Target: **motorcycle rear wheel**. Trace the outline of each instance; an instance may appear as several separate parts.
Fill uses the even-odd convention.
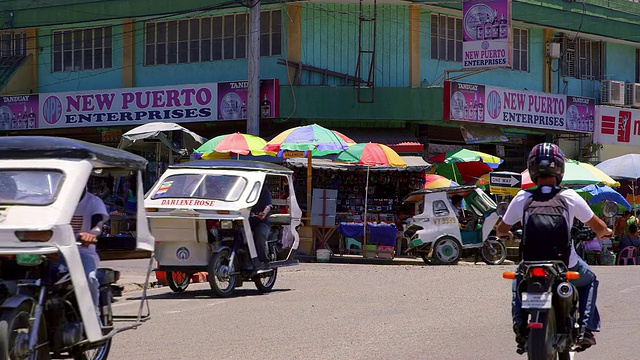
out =
[[[277,275],[277,269],[274,269],[268,273],[264,274],[256,275],[253,279],[257,289],[261,293],[266,293],[271,292],[276,281]]]
[[[189,285],[191,276],[185,272],[173,271],[169,271],[166,275],[167,284],[172,291],[176,293],[180,293],[186,290]]]
[[[557,333],[555,312],[553,307],[539,314],[539,321],[542,325],[542,329],[530,329],[528,340],[527,348],[528,360],[556,360],[558,356],[557,350],[554,346],[554,337]]]
[[[26,348],[28,345],[28,337],[31,330],[29,320],[32,307],[30,302],[26,301],[17,307],[12,309],[4,309],[0,315],[0,360],[18,360],[29,359],[24,354],[20,354],[19,348]],[[45,345],[40,347],[35,354],[35,359],[49,359],[49,355],[48,346]],[[41,320],[38,338],[40,343],[46,340],[46,327],[43,316]]]
[[[75,352],[72,355],[74,360],[106,360],[109,354],[112,340],[110,339],[98,347]],[[104,326],[109,327],[113,327],[112,302],[113,296],[110,287],[105,300],[101,298],[101,306],[100,311],[101,315],[100,319]]]

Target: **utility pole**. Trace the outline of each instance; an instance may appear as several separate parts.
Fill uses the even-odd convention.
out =
[[[247,110],[247,134],[258,136],[260,135],[260,44],[260,0],[254,0],[253,6],[249,7],[249,24],[248,28],[249,32],[248,55],[248,69]]]

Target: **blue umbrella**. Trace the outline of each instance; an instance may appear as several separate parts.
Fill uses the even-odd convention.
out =
[[[613,201],[629,210],[631,209],[631,205],[628,202],[622,195],[612,188],[606,185],[602,186],[588,185],[584,187],[579,189],[578,193],[582,192],[587,194],[591,197],[587,200],[589,204],[597,204],[606,200]]]

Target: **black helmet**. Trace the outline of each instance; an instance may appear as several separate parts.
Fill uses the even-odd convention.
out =
[[[533,147],[528,157],[528,169],[530,177],[534,184],[537,184],[538,177],[547,175],[556,177],[558,186],[561,183],[565,169],[565,156],[561,150],[557,145],[550,143],[541,143]]]

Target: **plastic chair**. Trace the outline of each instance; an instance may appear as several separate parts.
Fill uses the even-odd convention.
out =
[[[632,246],[627,246],[620,251],[617,262],[617,265],[626,265],[631,264],[636,265],[637,249],[636,247]]]
[[[362,243],[353,238],[347,237],[344,238],[345,246],[345,253],[349,254],[352,246],[354,246],[359,249],[362,250]]]

